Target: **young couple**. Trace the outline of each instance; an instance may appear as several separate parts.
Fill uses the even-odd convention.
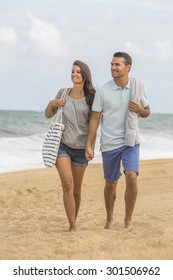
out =
[[[61,96],[64,89],[60,89],[55,98],[49,102],[45,110],[45,115],[49,118],[53,116],[59,106],[63,106],[63,122],[65,126],[56,162],[56,167],[61,180],[63,191],[63,200],[66,213],[69,223],[69,231],[76,231],[76,221],[79,210],[81,199],[81,190],[84,173],[89,160],[93,160],[96,135],[97,129],[100,123],[101,129],[101,139],[100,139],[103,162],[103,166],[105,182],[104,192],[105,206],[107,215],[105,229],[111,229],[113,225],[113,213],[116,196],[116,189],[118,181],[121,175],[120,168],[120,164],[122,163],[126,180],[125,199],[125,215],[124,224],[126,228],[132,226],[132,216],[137,196],[137,178],[139,171],[139,148],[138,121],[139,117],[145,118],[149,116],[150,110],[145,88],[141,80],[136,78],[130,78],[129,74],[132,64],[132,59],[127,53],[121,52],[115,52],[111,62],[111,69],[112,79],[106,83],[95,89],[92,83],[92,79],[89,67],[84,62],[77,60],[73,62],[71,74],[71,80],[74,86],[68,89],[66,99],[62,101]]]

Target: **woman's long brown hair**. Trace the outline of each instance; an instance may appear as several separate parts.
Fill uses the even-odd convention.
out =
[[[96,91],[92,83],[92,79],[90,70],[88,66],[83,62],[79,60],[77,60],[73,62],[73,66],[75,65],[80,67],[81,71],[81,74],[84,80],[84,94],[86,98],[86,102],[90,109],[91,111],[91,109],[95,94]]]

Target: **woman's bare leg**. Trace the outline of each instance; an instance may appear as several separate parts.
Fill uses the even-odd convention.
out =
[[[69,231],[73,231],[76,230],[76,213],[75,215],[76,210],[74,196],[74,185],[72,169],[71,163],[71,159],[68,157],[60,157],[57,159],[56,166],[62,183],[63,193],[63,200],[66,213],[70,226]]]
[[[84,167],[76,165],[73,164],[72,167],[73,178],[74,184],[74,192],[75,208],[75,218],[77,218],[78,213],[80,205],[81,199],[81,188],[84,175],[86,167]]]

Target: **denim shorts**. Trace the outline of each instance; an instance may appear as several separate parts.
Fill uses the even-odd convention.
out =
[[[84,167],[88,165],[88,161],[85,156],[85,149],[74,149],[66,145],[61,142],[60,145],[57,158],[62,157],[69,157],[71,160],[72,164]]]
[[[108,181],[112,181],[112,182],[116,181],[120,178],[122,174],[120,170],[121,163],[121,161],[124,169],[124,172],[129,171],[129,170],[134,171],[138,174],[139,172],[139,144],[133,147],[125,146],[109,151],[102,152],[103,164],[104,174],[104,178]]]

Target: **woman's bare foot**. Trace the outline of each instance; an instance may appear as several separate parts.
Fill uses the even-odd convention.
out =
[[[76,230],[76,226],[70,226],[69,228],[69,232],[77,231]]]
[[[113,221],[111,222],[106,222],[105,227],[104,225],[104,229],[111,229],[113,226]]]
[[[124,224],[125,228],[128,228],[129,229],[133,227],[132,221],[130,220],[131,221],[126,221],[125,219]]]

